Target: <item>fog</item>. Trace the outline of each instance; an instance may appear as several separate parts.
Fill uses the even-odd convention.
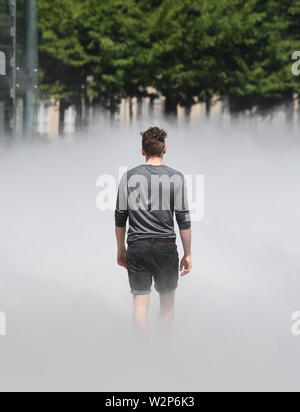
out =
[[[238,125],[200,120],[190,125],[145,119],[130,125],[106,123],[94,125],[81,134],[54,141],[27,141],[9,143],[2,138],[0,147],[0,311],[6,312],[7,336],[0,336],[0,391],[10,391],[287,391],[300,390],[300,338],[291,335],[292,313],[300,309],[299,294],[300,244],[299,135],[288,125],[254,124],[241,120]],[[112,211],[101,212],[96,208],[97,178],[102,174],[118,176],[119,167],[132,167],[142,162],[139,132],[155,124],[168,131],[166,164],[188,174],[205,176],[205,214],[201,221],[193,223],[193,269],[191,274],[181,279],[177,293],[175,322],[171,336],[160,336],[157,331],[158,297],[153,287],[151,298],[151,331],[148,337],[140,337],[134,333],[131,322],[132,302],[126,271],[116,265],[116,246],[114,236],[114,219]]]

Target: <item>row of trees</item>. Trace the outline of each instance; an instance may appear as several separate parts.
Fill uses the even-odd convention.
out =
[[[176,0],[51,0],[40,0],[40,39],[41,93],[53,96],[61,102],[61,122],[66,106],[75,104],[80,122],[83,100],[87,106],[91,103],[101,103],[113,113],[117,110],[121,99],[137,97],[139,101],[147,95],[153,100],[156,94],[147,94],[149,85],[165,97],[165,113],[175,113],[178,104],[184,107],[188,116],[193,105],[205,101],[208,115],[213,95],[228,101],[232,114],[247,110],[263,111],[279,103],[290,103],[295,93],[300,94],[300,79],[291,74],[292,53],[300,48],[300,0]]]

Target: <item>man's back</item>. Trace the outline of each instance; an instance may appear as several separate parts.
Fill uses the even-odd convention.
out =
[[[163,158],[167,151],[165,141],[167,134],[164,130],[156,127],[152,127],[142,133],[142,155],[146,157],[146,163],[128,171],[122,178],[119,187],[115,216],[115,229],[118,249],[117,260],[118,264],[127,269],[130,288],[134,298],[134,323],[141,330],[148,330],[148,317],[149,297],[153,281],[155,288],[160,295],[160,319],[163,324],[170,325],[173,320],[175,291],[178,285],[179,273],[184,276],[191,271],[191,221],[188,207],[186,186],[184,176],[179,172],[163,164]],[[174,229],[174,212],[179,228],[185,256],[180,261],[176,241],[176,235]],[[125,247],[126,223],[129,217],[128,248]]]
[[[186,186],[183,174],[174,169],[162,164],[158,165],[143,164],[128,171],[123,177],[120,183],[116,210],[115,214],[117,226],[125,226],[127,218],[129,218],[128,243],[141,239],[150,238],[176,238],[174,227],[174,212],[180,229],[182,230],[190,228],[190,215],[188,207]]]

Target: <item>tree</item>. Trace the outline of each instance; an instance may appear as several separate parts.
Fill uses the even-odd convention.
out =
[[[85,45],[90,63],[90,67],[93,80],[91,84],[90,94],[95,101],[99,101],[113,113],[117,110],[118,105],[122,97],[142,97],[147,95],[146,89],[149,84],[149,70],[147,66],[147,51],[149,47],[149,33],[147,29],[147,15],[140,2],[133,0],[105,0],[100,3],[95,0],[88,0],[81,9],[80,16],[86,36],[87,43]]]
[[[82,115],[81,111],[82,107],[81,103],[85,93],[87,75],[89,72],[89,61],[81,37],[81,23],[78,18],[78,13],[82,3],[78,0],[52,0],[52,2],[45,0],[40,0],[40,19],[39,23],[40,33],[40,65],[41,69],[40,74],[40,93],[44,96],[51,96],[60,102],[60,125],[62,125],[64,120],[64,111],[70,104],[75,104],[77,111],[77,124],[81,124]]]
[[[220,59],[221,66],[219,83],[221,96],[229,96],[230,109],[233,114],[243,111],[255,109],[260,112],[266,111],[286,99],[291,99],[293,92],[290,64],[291,39],[287,35],[290,23],[287,17],[288,5],[277,0],[252,0],[245,2],[237,0],[228,2],[228,8],[232,7],[232,13],[229,21],[223,20],[224,27],[222,31],[225,35],[218,48],[221,52]]]
[[[147,97],[148,86],[152,86],[165,97],[165,111],[169,114],[176,114],[178,104],[186,108],[187,118],[193,105],[199,102],[205,102],[209,116],[212,97],[217,95],[221,99],[228,99],[232,115],[243,112],[266,111],[282,101],[290,102],[295,92],[299,94],[299,80],[291,75],[291,55],[294,50],[300,50],[299,37],[299,0],[289,0],[285,2],[276,0],[160,0],[53,0],[50,4],[45,0],[40,0],[40,21],[41,41],[40,48],[42,72],[41,89],[44,94],[52,95],[61,101],[61,118],[68,104],[75,104],[80,114],[82,99],[101,104],[113,113],[117,111],[122,98]]]

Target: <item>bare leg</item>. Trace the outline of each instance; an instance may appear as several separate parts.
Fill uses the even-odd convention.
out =
[[[174,317],[175,296],[175,291],[174,291],[169,294],[160,294],[160,322],[161,326],[167,327],[171,327]]]
[[[134,302],[134,308],[133,312],[134,324],[137,330],[146,331],[148,330],[148,313],[150,297],[149,295],[138,295],[134,294],[133,296]]]

